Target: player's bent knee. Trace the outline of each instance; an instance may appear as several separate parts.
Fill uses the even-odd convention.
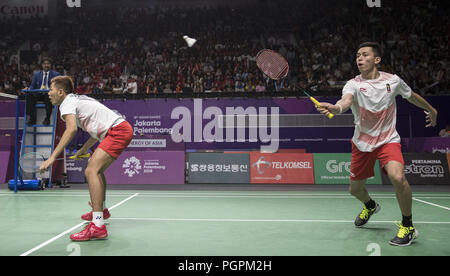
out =
[[[397,173],[390,174],[389,177],[392,183],[396,185],[403,186],[406,182],[407,184],[405,176],[402,172],[395,172]]]
[[[100,173],[99,170],[92,167],[90,167],[88,166],[85,170],[85,174],[86,178],[88,178],[92,176],[98,175]]]

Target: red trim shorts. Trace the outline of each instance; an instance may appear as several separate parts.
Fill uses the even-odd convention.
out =
[[[102,142],[97,146],[106,152],[114,158],[117,159],[124,149],[127,148],[133,137],[133,130],[131,126],[126,120],[118,125],[109,129]]]
[[[380,161],[380,165],[386,175],[384,167],[389,161],[397,161],[404,165],[404,160],[401,151],[401,143],[391,143],[385,144],[376,149],[372,152],[361,152],[351,141],[352,147],[350,177],[351,180],[362,180],[374,176],[374,169],[375,163],[377,159]]]

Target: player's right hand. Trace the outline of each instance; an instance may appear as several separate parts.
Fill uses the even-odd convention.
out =
[[[339,108],[337,107],[332,104],[325,102],[320,102],[320,106],[316,106],[316,109],[322,114],[326,116],[328,116],[330,113],[335,114],[339,111]],[[337,108],[337,110],[335,109]]]

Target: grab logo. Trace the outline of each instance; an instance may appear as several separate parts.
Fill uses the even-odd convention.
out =
[[[380,8],[381,6],[381,0],[366,0],[367,5],[369,8],[373,8],[375,7]]]
[[[132,178],[135,174],[139,174],[139,173],[142,168],[141,164],[139,159],[134,156],[131,157],[126,159],[121,167],[125,169],[124,174],[128,175],[128,177]]]
[[[333,173],[340,173],[344,172],[344,170],[350,173],[351,162],[339,162],[338,164],[337,160],[329,160],[326,164],[326,168],[328,172]]]

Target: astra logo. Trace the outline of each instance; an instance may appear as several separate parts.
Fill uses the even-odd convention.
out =
[[[379,7],[377,8],[381,7],[381,0],[366,0],[367,6],[370,8]]]
[[[81,6],[81,0],[66,0],[66,3],[69,8],[71,8],[75,7],[80,8]]]

